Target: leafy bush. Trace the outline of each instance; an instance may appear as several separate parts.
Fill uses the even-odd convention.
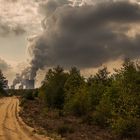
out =
[[[137,118],[130,117],[124,118],[118,117],[115,121],[114,119],[114,123],[113,121],[111,126],[114,132],[118,135],[122,137],[135,137],[133,136],[137,137],[139,135],[140,125],[140,120],[136,119]]]
[[[67,125],[63,125],[59,127],[58,126],[57,133],[60,134],[62,136],[63,136],[67,133],[73,133],[74,131],[75,130],[71,127]]]
[[[23,98],[27,99],[28,100],[34,100],[34,98],[33,91],[28,90],[28,92],[27,90],[23,96]]]
[[[25,103],[26,103],[26,99],[25,98],[21,98],[20,101],[20,102],[19,106],[24,107]]]
[[[76,93],[72,96],[71,97],[67,103],[66,102],[65,109],[69,112],[70,112],[75,115],[79,115],[77,116],[83,115],[89,112],[91,108],[90,109],[91,103],[90,105],[91,101],[90,103],[89,93],[87,87],[84,86],[80,88],[77,92],[78,93]]]
[[[113,106],[109,98],[110,97],[108,97],[104,95],[103,95],[99,103],[96,107],[96,109],[93,114],[93,117],[94,123],[100,125],[101,127],[105,127],[107,126],[108,128],[109,124],[109,119],[112,118],[113,114],[112,115],[112,110]]]
[[[35,97],[38,97],[38,93],[39,95],[37,88],[33,93],[34,98]]]

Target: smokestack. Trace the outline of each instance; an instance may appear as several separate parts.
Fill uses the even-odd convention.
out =
[[[34,89],[34,87],[35,81],[33,80],[26,79],[25,82],[25,88],[28,89]]]
[[[11,85],[11,89],[15,89],[15,86],[13,85]]]
[[[16,78],[14,79],[13,84],[11,87],[11,89],[15,89],[15,86],[18,84],[20,84],[19,89],[24,89],[22,88],[29,89],[34,89],[35,85],[34,87],[35,81],[33,76],[32,78],[32,73],[34,72],[32,72],[30,67],[28,67],[20,74],[16,74]]]
[[[23,89],[23,85],[21,85],[20,84],[19,89]]]

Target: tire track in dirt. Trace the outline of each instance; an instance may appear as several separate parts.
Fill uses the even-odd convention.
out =
[[[0,106],[4,105],[4,103],[6,99],[5,98],[1,98],[0,102]]]
[[[33,134],[32,129],[31,129],[27,126],[25,124],[18,115],[18,111],[19,102],[17,98],[15,97],[6,97],[8,98],[4,98],[0,99],[0,140],[48,140],[48,138],[38,136],[38,135]]]
[[[13,121],[15,125],[17,133],[19,140],[22,140],[27,139],[28,140],[27,136],[24,134],[23,133],[21,130],[21,129],[17,121],[16,116],[16,112],[17,114],[16,109],[17,108],[16,101],[18,99],[14,99],[12,111]]]
[[[23,126],[19,123],[18,118],[18,112],[17,107],[18,109],[18,102],[17,104],[18,100],[15,100],[14,103],[14,110],[12,111],[13,113],[15,123],[16,127],[17,128],[21,138],[21,140],[27,139],[25,140],[35,140],[31,138],[33,137],[32,136],[33,134],[28,135],[28,132],[27,134],[28,131],[26,133],[22,127]]]
[[[27,135],[22,132],[21,128],[20,128],[16,119],[16,114],[15,116],[16,111],[16,107],[17,107],[15,103],[16,103],[16,99],[13,99],[12,97],[10,104],[10,106],[9,104],[6,110],[6,116],[3,123],[4,124],[3,129],[4,127],[4,131],[6,138],[6,140],[31,140]]]
[[[17,139],[16,135],[13,135],[13,133],[16,133],[16,128],[15,130],[14,125],[12,121],[11,120],[11,116],[12,118],[11,114],[12,110],[11,112],[12,102],[12,100],[14,99],[10,98],[10,101],[6,109],[6,113],[5,117],[3,121],[3,127],[4,135],[7,140],[12,140]]]
[[[3,140],[10,140],[10,137],[5,128],[5,124],[4,123],[6,120],[8,113],[7,115],[7,111],[10,105],[11,101],[11,99],[7,100],[6,98],[1,100],[3,101],[3,102],[3,106],[2,104],[0,111],[1,109],[0,120],[0,125],[1,139],[1,140],[5,139]]]
[[[16,126],[15,115],[14,114],[15,106],[14,99],[12,99],[12,101],[10,109],[8,112],[10,117],[9,122],[10,122],[12,126],[11,130],[12,130],[13,127],[13,133],[16,133],[14,135],[14,136],[13,135],[12,133],[12,136],[10,137],[17,137],[16,138],[16,139],[21,140],[22,140],[22,136],[21,136],[20,132]],[[14,138],[12,138],[12,139],[13,139]],[[12,131],[11,131],[11,132],[12,132]]]

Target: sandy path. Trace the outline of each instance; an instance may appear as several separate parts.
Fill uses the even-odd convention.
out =
[[[0,140],[49,140],[46,138],[40,137],[38,136],[33,134],[32,130],[23,123],[18,116],[18,105],[19,103],[17,98],[15,97],[6,97],[8,98],[4,98],[0,99]]]

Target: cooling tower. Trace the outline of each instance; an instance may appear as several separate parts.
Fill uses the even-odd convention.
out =
[[[25,82],[25,88],[28,89],[34,89],[34,87],[35,81],[33,80],[26,79]]]

